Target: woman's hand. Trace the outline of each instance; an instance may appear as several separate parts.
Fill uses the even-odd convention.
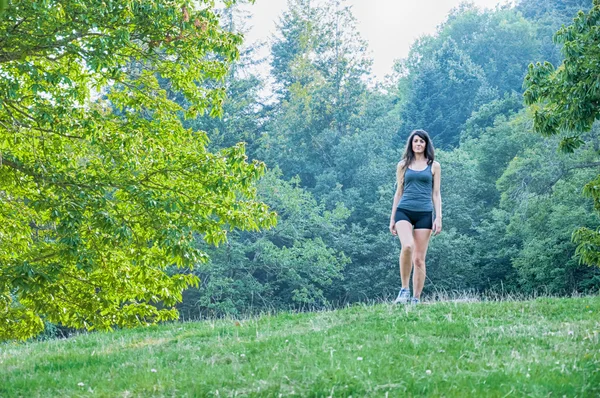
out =
[[[395,229],[395,223],[393,219],[391,219],[390,222],[389,228],[392,235],[397,235],[397,231]]]
[[[433,234],[436,235],[440,233],[442,229],[442,219],[440,218],[436,218],[434,221],[432,229],[433,230]]]

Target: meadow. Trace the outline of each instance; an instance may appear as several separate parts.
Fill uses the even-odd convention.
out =
[[[287,396],[336,397],[388,396],[503,397],[518,396],[541,397],[591,397],[600,395],[600,297],[576,298],[541,298],[525,301],[437,302],[415,306],[396,306],[387,303],[356,305],[333,311],[276,314],[244,319],[227,319],[177,323],[105,333],[87,333],[64,339],[0,345],[0,397],[35,397],[82,396],[119,397]]]

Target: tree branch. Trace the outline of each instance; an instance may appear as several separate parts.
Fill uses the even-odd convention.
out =
[[[105,188],[122,189],[121,187],[110,184],[104,184],[100,183],[95,185],[81,184],[83,183],[64,181],[55,181],[49,180],[44,176],[25,166],[15,161],[10,160],[5,157],[2,157],[2,162],[1,166],[7,166],[22,173],[31,177],[37,182],[41,182],[46,183],[52,185],[66,187],[76,187],[90,190],[94,190],[100,188]],[[62,177],[59,175],[52,175],[55,176]]]
[[[557,183],[570,172],[573,170],[580,169],[590,168],[595,167],[600,167],[600,162],[588,162],[569,167],[561,171],[552,182],[548,185],[546,189],[542,194],[544,194],[549,193],[549,192],[554,186]]]
[[[107,37],[107,35],[102,33],[86,32],[80,32],[60,40],[55,41],[48,45],[34,46],[33,47],[18,49],[21,51],[4,52],[0,53],[0,64],[15,61],[22,61],[25,57],[38,56],[46,56],[45,51],[56,49],[63,47],[73,41],[92,36]]]
[[[23,128],[27,128],[45,133],[52,134],[60,136],[71,139],[84,139],[84,136],[78,136],[66,134],[59,133],[53,130],[40,127],[40,122],[32,116],[14,104],[10,101],[4,101],[5,107],[9,115],[18,126]],[[9,107],[16,112],[20,114],[25,118],[35,122],[37,126],[26,124],[17,119],[13,114],[7,107]],[[5,128],[8,129],[6,125]]]

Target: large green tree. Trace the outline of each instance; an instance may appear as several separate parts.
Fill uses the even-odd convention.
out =
[[[444,40],[439,48],[432,50],[427,45],[427,40],[423,40],[423,46],[414,46],[411,55],[404,65],[408,89],[402,112],[402,124],[400,128],[401,143],[413,129],[422,128],[429,132],[436,146],[444,148],[453,147],[458,144],[461,129],[473,111],[477,109],[479,105],[493,99],[496,95],[487,82],[483,69],[472,61],[468,54],[461,50],[453,38]]]
[[[555,65],[560,63],[562,59],[560,48],[553,40],[554,33],[563,26],[571,23],[574,15],[581,10],[588,11],[592,6],[592,0],[548,0],[541,2],[538,0],[517,0],[515,10],[531,21],[540,45],[541,59],[547,60]]]
[[[514,157],[497,183],[501,193],[501,208],[506,211],[509,221],[506,228],[505,239],[514,242],[518,249],[512,255],[511,261],[516,273],[518,284],[524,292],[545,291],[554,294],[568,294],[575,291],[597,291],[600,281],[600,269],[587,267],[579,262],[576,253],[576,246],[571,239],[572,231],[579,227],[584,226],[591,230],[596,229],[600,226],[600,218],[595,214],[588,198],[582,197],[579,193],[582,185],[598,172],[587,165],[599,156],[590,143],[571,154],[556,153],[557,137],[547,140],[537,141],[522,149],[518,156]],[[598,139],[598,129],[592,132]]]
[[[592,9],[587,13],[580,11],[571,25],[562,28],[555,34],[554,41],[563,44],[564,62],[557,68],[548,62],[530,66],[525,82],[526,87],[525,100],[532,110],[534,122],[534,130],[544,136],[553,136],[558,135],[562,137],[559,146],[563,151],[572,152],[585,143],[586,139],[594,144],[596,155],[600,154],[600,144],[594,135],[585,135],[592,127],[595,121],[600,119],[600,0],[594,0]],[[600,266],[600,230],[581,228],[574,233],[574,239],[579,244],[577,249],[583,261],[590,265]],[[600,173],[596,178],[584,186],[584,193],[593,199],[595,209],[600,212]],[[586,166],[598,169],[600,162],[597,158],[587,162]]]
[[[512,91],[521,92],[523,79],[529,63],[539,58],[539,41],[536,36],[535,26],[507,5],[493,10],[481,10],[472,4],[464,3],[451,11],[446,21],[440,25],[435,35],[422,37],[412,46],[408,58],[397,63],[397,67],[402,75],[400,89],[405,91],[401,96],[403,103],[403,121],[400,131],[400,137],[406,137],[410,131],[416,128],[424,128],[433,136],[435,145],[446,149],[457,145],[466,121],[481,106],[494,99],[512,95]]]
[[[235,231],[226,244],[213,249],[204,244],[211,260],[194,271],[202,281],[200,287],[187,289],[181,313],[197,316],[233,314],[307,307],[319,308],[328,302],[323,292],[335,281],[341,279],[343,267],[348,261],[344,254],[334,249],[337,240],[343,239],[344,222],[348,215],[348,210],[341,205],[332,211],[326,211],[323,204],[318,204],[311,193],[300,187],[297,180],[288,182],[281,179],[281,172],[277,169],[267,173],[258,184],[259,195],[278,215],[278,223],[276,227],[266,231],[257,232]]]
[[[535,25],[521,16],[512,8],[506,5],[495,10],[481,10],[472,4],[464,3],[457,8],[452,10],[447,20],[439,28],[439,41],[450,37],[456,42],[458,46],[473,62],[481,67],[489,85],[496,88],[501,95],[512,90],[521,92],[523,78],[531,61],[539,59],[538,55],[540,46],[535,34]]]
[[[324,174],[335,174],[336,165],[332,155],[333,148],[346,136],[350,135],[355,131],[353,122],[363,105],[366,86],[364,81],[370,66],[370,61],[366,56],[366,46],[357,33],[356,21],[345,1],[337,1],[316,5],[307,0],[295,0],[290,2],[289,9],[284,14],[272,47],[272,72],[281,101],[276,105],[272,120],[265,135],[262,153],[264,160],[277,163],[287,179],[299,175],[303,185],[312,188],[320,185],[319,190],[329,190],[333,186],[323,179]]]
[[[191,273],[165,273],[166,266],[192,267],[206,259],[206,253],[196,248],[195,241],[198,237],[213,245],[223,241],[229,228],[254,229],[274,225],[274,214],[256,198],[254,182],[263,172],[264,164],[247,162],[242,144],[213,153],[206,151],[207,134],[183,128],[180,116],[194,117],[207,111],[218,116],[225,95],[221,83],[230,62],[237,57],[241,36],[221,29],[213,1],[64,0],[12,1],[0,19],[0,277],[0,338],[25,338],[41,331],[42,319],[76,328],[100,329],[143,324],[178,317],[173,305],[181,299],[181,290],[199,282]],[[168,79],[172,89],[185,97],[186,107],[171,101],[158,83],[158,77]],[[95,92],[109,86],[108,93],[99,99]]]

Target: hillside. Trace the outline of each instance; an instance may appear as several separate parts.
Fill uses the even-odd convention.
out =
[[[444,396],[452,397],[479,396],[591,397],[600,395],[600,297],[563,299],[544,298],[528,301],[457,303],[442,302],[414,307],[393,306],[388,304],[358,305],[336,311],[268,316],[245,320],[227,320],[180,323],[108,333],[94,333],[63,340],[0,345],[0,397],[69,396],[185,396],[189,397],[210,396]]]

